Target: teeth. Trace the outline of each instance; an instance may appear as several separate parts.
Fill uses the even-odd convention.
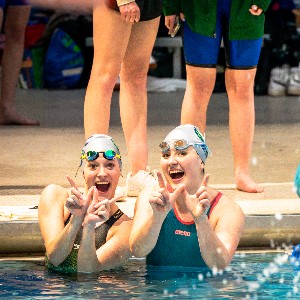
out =
[[[182,173],[182,171],[178,170],[172,170],[171,169],[170,174]]]
[[[109,184],[109,182],[108,182],[97,182],[99,183],[95,183],[100,185]]]

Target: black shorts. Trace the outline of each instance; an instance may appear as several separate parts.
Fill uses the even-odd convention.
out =
[[[134,1],[136,2],[140,9],[141,14],[140,19],[140,21],[148,21],[156,18],[162,15],[162,0],[138,0]],[[113,1],[114,2],[111,8],[115,9],[114,10],[119,12],[119,9],[116,1]],[[111,1],[109,1],[111,5]]]

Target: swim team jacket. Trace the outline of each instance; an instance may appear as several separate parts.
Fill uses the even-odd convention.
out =
[[[194,221],[187,223],[179,219],[176,212],[173,208],[168,214],[162,225],[158,239],[155,248],[146,256],[146,264],[154,266],[170,266],[193,267],[207,267],[201,255],[196,228]],[[211,204],[211,206],[207,214],[209,218],[211,212],[222,196],[222,193],[219,192]]]
[[[55,266],[49,262],[47,255],[46,258],[46,268],[51,271],[62,273],[77,273],[77,264],[78,250],[80,246],[81,239],[83,230],[82,226],[77,235],[71,252],[63,262],[57,266]],[[119,209],[106,221],[106,222],[99,226],[95,230],[95,239],[96,249],[100,248],[106,241],[107,234],[109,230],[113,225],[124,213]],[[66,226],[70,220],[71,214],[70,215],[65,223]]]
[[[217,0],[163,0],[163,11],[166,16],[183,13],[185,14],[185,19],[192,31],[207,36],[214,37],[216,30],[217,4]],[[249,11],[250,7],[254,4],[266,11],[271,1],[272,0],[232,0],[230,17],[229,32],[229,40],[248,40],[261,38],[264,33],[264,26],[265,16],[263,12],[260,16],[253,16]]]

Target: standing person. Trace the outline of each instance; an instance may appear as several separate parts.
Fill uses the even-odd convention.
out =
[[[244,214],[237,204],[216,190],[207,186],[208,178],[204,171],[205,162],[209,151],[204,139],[197,127],[190,125],[181,125],[172,130],[160,145],[161,151],[161,159],[160,163],[162,171],[167,183],[163,180],[162,174],[158,173],[160,189],[156,190],[149,186],[141,192],[137,201],[130,239],[130,246],[133,254],[137,257],[146,256],[146,265],[161,266],[204,267],[223,269],[227,267],[232,259],[238,245],[244,225]]]
[[[249,174],[249,167],[254,131],[255,120],[254,99],[254,81],[262,43],[262,38],[264,31],[264,14],[271,0],[220,0],[206,1],[164,0],[165,23],[169,31],[173,30],[176,15],[183,13],[182,18],[185,19],[183,33],[183,42],[187,75],[187,86],[181,110],[181,124],[192,123],[199,127],[201,131],[205,133],[207,107],[214,88],[216,77],[216,66],[218,59],[221,42],[223,37],[227,68],[225,74],[225,80],[229,103],[229,127],[234,159],[234,172],[237,189],[246,192],[262,192],[263,188],[253,181]]]
[[[93,19],[94,60],[85,99],[84,112],[84,124],[86,136],[96,133],[107,133],[109,129],[111,96],[119,74],[120,78],[120,114],[130,162],[130,172],[127,177],[126,192],[128,196],[137,196],[145,184],[153,182],[154,177],[146,169],[148,161],[147,130],[147,93],[146,84],[150,58],[158,29],[161,12],[161,0],[144,1],[123,0],[111,1],[105,5],[99,0],[94,2]]]
[[[0,21],[1,27],[4,22],[5,45],[1,62],[1,87],[0,110],[0,125],[39,125],[38,121],[30,119],[17,113],[15,105],[15,94],[23,56],[24,52],[24,42],[25,30],[30,14],[30,6],[27,5],[25,0],[5,0],[0,2]]]
[[[82,150],[81,161],[83,165],[83,176],[86,184],[84,194],[79,191],[71,177],[67,177],[72,187],[70,194],[63,187],[56,185],[49,185],[42,192],[38,213],[39,223],[46,249],[46,265],[49,270],[67,273],[82,272],[98,272],[105,269],[116,268],[123,264],[131,255],[129,248],[129,236],[132,220],[120,210],[116,204],[115,192],[121,172],[122,163],[120,153],[112,138],[106,135],[97,134],[90,137],[86,142]]]

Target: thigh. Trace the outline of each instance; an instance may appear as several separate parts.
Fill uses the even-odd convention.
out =
[[[228,41],[227,56],[227,64],[229,68],[236,69],[249,69],[256,68],[259,58],[261,50],[262,44],[262,38],[258,39],[252,40],[236,40]]]
[[[94,54],[94,58],[93,69],[98,68],[102,68],[105,66],[113,67],[114,66],[119,68],[125,54],[133,25],[127,22],[121,20],[120,14],[104,5],[99,5],[94,7],[93,14],[93,32]]]
[[[131,32],[130,38],[124,59],[123,64],[127,68],[135,68],[139,69],[143,72],[147,72],[149,67],[149,61],[150,57],[154,44],[157,34],[159,23],[160,17],[152,20],[143,22],[139,22],[134,24]]]
[[[216,67],[218,59],[220,47],[221,39],[221,34],[217,34],[217,37],[210,37],[199,34],[192,31],[186,22],[183,22],[183,45],[185,60],[186,64],[195,66],[208,67]]]

